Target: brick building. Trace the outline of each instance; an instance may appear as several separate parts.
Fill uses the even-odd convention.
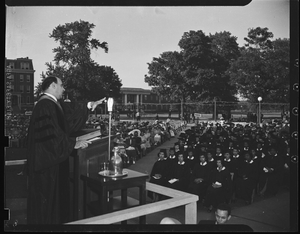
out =
[[[9,75],[10,79],[6,77],[6,96],[8,91],[7,87],[10,86],[10,101],[13,113],[23,113],[26,111],[32,111],[34,104],[34,72],[32,59],[26,58],[9,59],[5,58],[5,63],[7,70],[6,70]]]

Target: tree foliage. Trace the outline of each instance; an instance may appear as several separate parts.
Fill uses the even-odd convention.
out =
[[[165,97],[169,97],[185,101],[207,101],[215,99],[230,101],[235,100],[235,87],[229,84],[229,76],[225,73],[232,61],[238,57],[239,53],[238,46],[236,42],[236,38],[231,36],[229,32],[218,33],[208,36],[200,30],[185,32],[179,42],[180,52],[175,51],[164,52],[157,58],[153,58],[152,62],[148,64],[148,75],[145,75],[145,82],[152,86],[154,91]]]
[[[274,41],[269,40],[274,36],[271,32],[268,32],[268,28],[259,28],[249,30],[248,37],[244,39],[248,42],[244,47],[241,48],[241,56],[231,64],[231,68],[227,71],[230,76],[230,81],[233,86],[235,84],[240,94],[252,102],[257,102],[257,98],[261,96],[265,102],[288,102],[289,90],[289,39],[278,39]]]
[[[53,49],[54,54],[55,53],[53,62],[46,63],[47,69],[46,73],[42,73],[42,79],[50,75],[55,75],[61,78],[62,80],[69,98],[77,100],[99,99],[110,94],[117,98],[120,94],[121,81],[113,68],[99,65],[91,59],[91,50],[102,48],[107,54],[108,50],[108,46],[107,42],[101,42],[97,39],[91,38],[92,30],[95,26],[95,25],[85,21],[78,21],[57,26],[49,36],[59,43],[59,46]],[[40,90],[40,84],[38,84],[36,94],[39,94]]]

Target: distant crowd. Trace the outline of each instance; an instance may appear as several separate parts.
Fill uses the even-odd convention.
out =
[[[173,121],[169,120],[165,121],[160,121],[157,120],[153,121],[142,121],[138,122],[122,121],[115,122],[112,127],[112,131],[117,137],[113,140],[114,146],[118,146],[121,150],[121,156],[126,167],[133,164],[138,160],[147,154],[148,151],[168,140],[176,135],[176,133],[180,130],[185,126],[182,122],[178,121]]]

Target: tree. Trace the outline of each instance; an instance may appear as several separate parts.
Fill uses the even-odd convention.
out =
[[[235,84],[240,94],[252,102],[257,102],[257,97],[261,96],[265,102],[288,102],[289,86],[289,39],[280,39],[273,41],[269,40],[274,36],[271,32],[268,32],[268,28],[259,28],[249,30],[248,37],[244,39],[248,42],[246,46],[241,48],[241,55],[237,60],[232,63],[228,73],[230,76],[230,81],[232,85]]]
[[[270,91],[268,97],[267,95],[267,100],[274,102],[283,103],[288,103],[290,95],[290,72],[289,68],[290,64],[290,56],[289,52],[290,48],[290,39],[277,39],[272,42],[273,47],[266,55],[266,63],[265,70],[269,75],[272,81],[268,83],[270,85],[269,88]]]
[[[227,101],[231,101],[236,100],[234,96],[235,92],[234,86],[228,84],[229,76],[224,72],[229,68],[232,61],[238,57],[239,52],[235,37],[231,37],[229,32],[225,32],[213,35],[207,36],[200,30],[196,31],[185,32],[179,42],[180,52],[163,52],[159,58],[153,58],[153,60],[148,66],[148,75],[145,75],[145,82],[152,86],[154,91],[163,96],[176,97],[184,102],[189,101],[211,101],[215,99]]]
[[[61,78],[66,89],[69,98],[77,100],[98,99],[108,95],[110,89],[115,96],[120,94],[121,81],[115,72],[111,67],[100,66],[94,61],[90,57],[92,49],[102,48],[107,54],[108,50],[107,42],[100,43],[100,41],[91,37],[92,30],[96,25],[81,20],[75,22],[57,26],[49,36],[59,43],[59,47],[52,49],[55,54],[53,62],[46,63],[47,69],[46,73],[42,73],[43,78],[50,75],[56,75]],[[36,94],[40,93],[40,84],[38,84]]]
[[[268,28],[264,27],[266,28],[256,27],[258,28],[252,28],[248,29],[248,37],[245,37],[244,39],[247,43],[244,45],[247,47],[257,49],[261,51],[267,50],[271,48],[272,48],[272,42],[269,38],[273,38],[273,33],[268,31]]]
[[[150,63],[148,63],[148,74],[150,75],[145,75],[145,80],[149,85],[153,87],[152,91],[164,97],[174,101],[181,100],[179,101],[184,102],[186,98],[186,90],[184,77],[182,73],[183,67],[182,69],[183,62],[181,53],[175,51],[175,52],[163,52],[159,58],[153,58],[153,61]],[[182,113],[182,106],[181,108],[180,108]]]

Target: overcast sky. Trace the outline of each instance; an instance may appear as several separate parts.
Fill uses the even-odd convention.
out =
[[[201,30],[207,35],[223,31],[229,31],[232,36],[236,36],[240,46],[244,46],[244,39],[247,35],[249,28],[266,27],[275,35],[273,39],[282,38],[290,38],[290,17],[289,0],[253,0],[249,5],[241,7],[206,7],[202,6],[196,7],[77,7],[7,7],[6,30],[6,43],[5,58],[14,59],[22,57],[28,57],[33,60],[35,84],[40,81],[40,74],[46,71],[45,63],[53,61],[54,55],[52,49],[60,45],[48,36],[56,26],[81,20],[86,21],[95,25],[92,36],[101,42],[106,41],[109,47],[108,54],[101,49],[92,52],[92,59],[101,65],[111,66],[116,72],[122,81],[123,87],[131,87],[150,88],[143,80],[148,71],[148,65],[154,57],[159,57],[164,51],[179,51],[178,43],[184,33],[193,30]]]

